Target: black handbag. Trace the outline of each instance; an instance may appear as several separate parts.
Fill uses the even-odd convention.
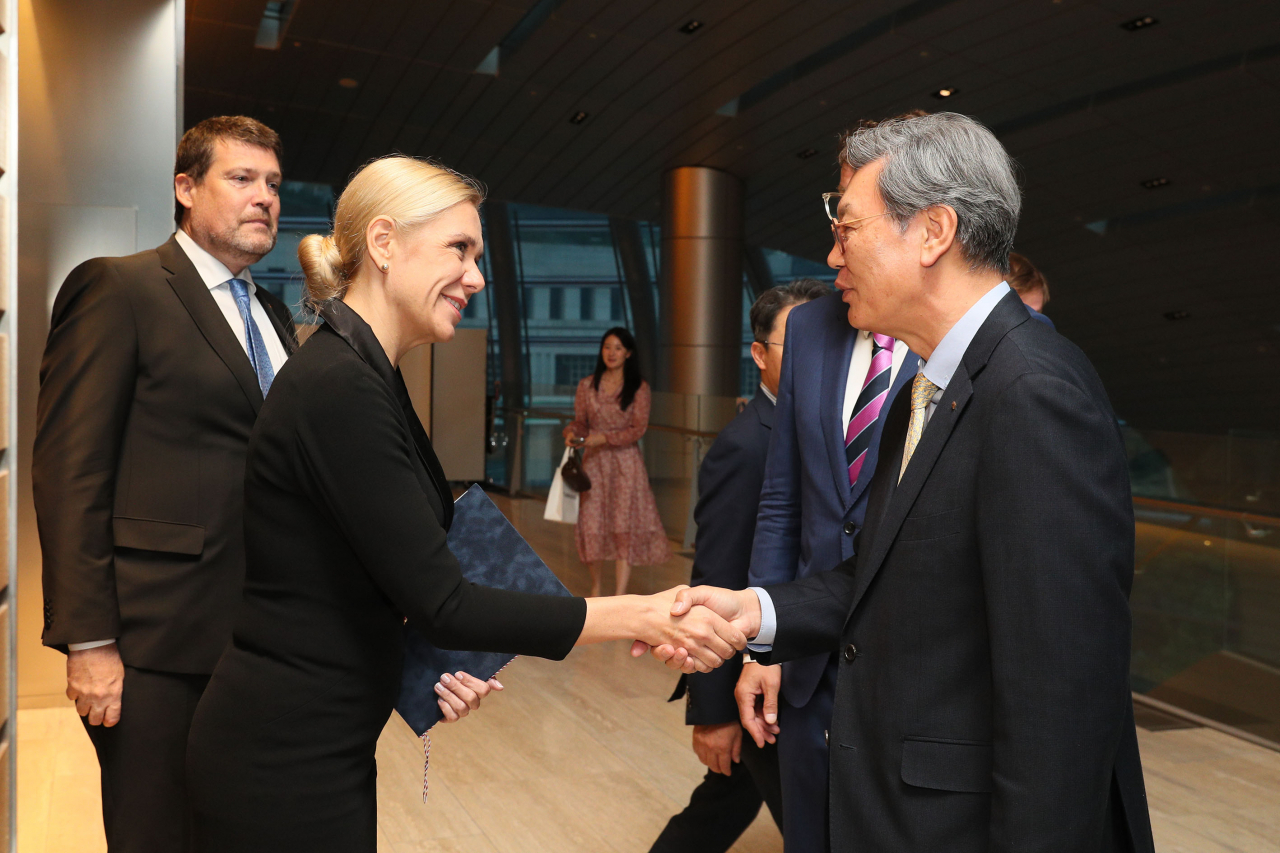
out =
[[[591,481],[582,466],[582,450],[575,449],[570,457],[563,465],[560,471],[562,479],[566,486],[579,493],[591,490]]]

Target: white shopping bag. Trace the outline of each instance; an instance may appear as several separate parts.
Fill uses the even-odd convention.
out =
[[[564,483],[561,473],[561,469],[574,451],[567,446],[559,464],[556,468],[550,488],[544,514],[544,519],[564,523],[573,524],[577,521],[579,505],[579,494]]]

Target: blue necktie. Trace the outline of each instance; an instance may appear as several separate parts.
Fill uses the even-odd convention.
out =
[[[265,399],[274,378],[274,371],[263,339],[258,326],[252,316],[250,299],[247,282],[233,277],[229,283],[238,309],[244,323],[248,356],[257,376],[261,391]]]

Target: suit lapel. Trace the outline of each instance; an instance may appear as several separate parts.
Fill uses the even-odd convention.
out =
[[[844,436],[839,428],[851,359],[857,332],[848,325],[846,317],[842,312],[838,324],[829,323],[823,352],[819,415],[835,489],[840,498],[843,510],[847,511],[853,502],[848,477],[848,466],[845,456]],[[839,302],[839,307],[844,310],[844,302]]]
[[[256,375],[245,351],[235,336],[204,282],[175,239],[171,239],[157,249],[164,268],[168,274],[168,282],[209,344],[224,362],[244,392],[256,416],[263,404],[263,396]]]
[[[973,382],[985,367],[995,347],[1011,329],[1030,319],[1017,294],[1011,291],[997,304],[972,340],[926,427],[919,443],[899,483],[898,479],[909,418],[910,394],[902,394],[895,400],[887,422],[885,435],[893,437],[893,452],[876,473],[867,525],[872,525],[871,512],[877,513],[871,540],[863,552],[866,559],[858,562],[856,585],[849,616],[853,613],[883,564],[903,522],[921,491],[973,395]]]
[[[290,334],[292,330],[286,328],[284,319],[278,314],[273,305],[264,298],[265,291],[259,284],[255,289],[256,295],[260,304],[269,318],[276,333],[288,355],[293,355],[297,348],[296,333]],[[292,325],[292,316],[288,322]]]

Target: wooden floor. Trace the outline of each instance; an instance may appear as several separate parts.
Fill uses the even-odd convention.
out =
[[[507,691],[488,700],[479,713],[457,725],[441,726],[433,738],[430,801],[421,801],[422,745],[397,716],[391,719],[379,743],[379,853],[574,853],[645,852],[670,815],[682,808],[704,771],[691,752],[681,704],[664,702],[676,678],[654,661],[629,659],[624,643],[576,649],[564,663],[518,658],[501,676]],[[1274,853],[1280,845],[1280,754],[1208,729],[1139,730],[1157,847],[1161,853]],[[73,710],[65,707],[19,711],[17,735],[19,774],[18,853],[99,853],[104,852],[95,756]],[[574,593],[585,593],[588,579],[574,552],[571,527],[542,522],[540,503],[499,502]],[[632,591],[651,592],[688,579],[688,560],[677,556],[662,567],[638,569]],[[732,849],[741,853],[777,853],[783,845],[765,812]]]

